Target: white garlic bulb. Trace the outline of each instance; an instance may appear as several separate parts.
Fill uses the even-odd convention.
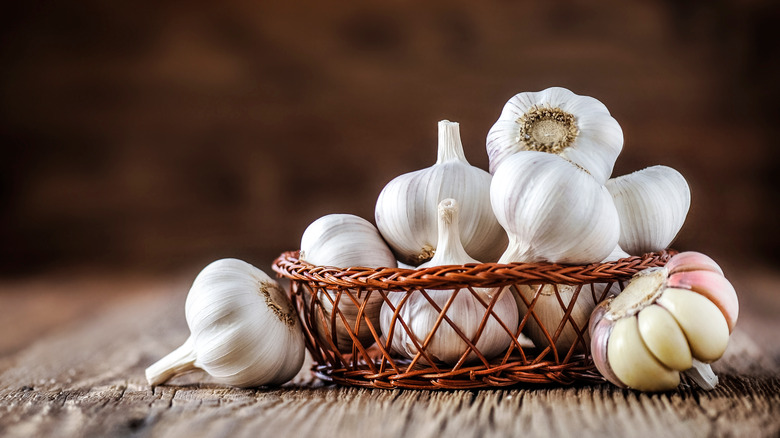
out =
[[[145,370],[149,385],[158,385],[179,374],[198,368],[202,369],[222,383],[242,387],[282,384],[293,378],[301,368],[304,358],[304,337],[293,307],[282,287],[257,267],[236,259],[223,259],[211,263],[198,274],[186,298],[185,313],[191,335],[183,345]]]
[[[479,336],[475,343],[476,348],[488,359],[508,349],[518,325],[517,308],[510,292],[504,289],[497,297],[494,289],[475,289],[476,297],[467,287],[456,290],[426,290],[425,293],[440,309],[444,310],[451,323],[444,319],[436,326],[440,313],[420,291],[415,291],[408,295],[393,291],[387,295],[392,307],[386,303],[382,306],[380,320],[383,333],[391,338],[390,347],[394,351],[412,360],[423,346],[430,359],[452,365],[458,363],[468,348],[468,344],[455,331],[453,324],[472,342]],[[439,246],[434,257],[422,267],[479,263],[468,255],[460,242],[458,228],[458,203],[452,199],[445,199],[439,205]],[[491,301],[495,301],[492,311],[505,325],[509,331],[505,330],[494,316],[490,315],[481,332],[478,331]],[[394,313],[406,323],[409,333],[398,320],[392,325]],[[475,360],[478,356],[472,351],[466,357],[467,361]],[[423,356],[420,360],[424,364],[430,362]]]
[[[469,164],[465,158],[459,132],[459,123],[445,121],[439,122],[438,160],[433,166],[396,177],[384,187],[377,200],[375,212],[377,227],[400,261],[406,264],[416,266],[430,259],[437,246],[437,206],[444,198],[457,198],[461,205],[462,225],[460,231],[460,239],[468,253],[482,261],[496,261],[506,245],[506,237],[491,211],[489,198],[490,174]]]
[[[545,152],[559,155],[579,165],[592,175],[600,184],[604,184],[611,174],[615,161],[623,146],[623,136],[622,129],[603,104],[595,98],[577,95],[567,89],[559,87],[552,87],[539,92],[525,92],[517,94],[506,103],[500,116],[489,132],[487,138],[487,150],[490,162],[490,172],[495,173],[501,163],[509,156],[518,151],[525,150]]]
[[[666,166],[656,165],[622,176],[607,180],[606,187],[612,196],[620,217],[621,231],[619,245],[630,254],[639,255],[649,252],[659,251],[668,247],[677,235],[683,225],[691,203],[690,189],[684,177],[676,170]]]
[[[591,314],[597,303],[606,298],[620,293],[619,284],[614,283],[598,283],[582,285],[577,294],[577,286],[561,284],[553,285],[548,284],[535,286],[519,285],[513,290],[518,306],[519,315],[523,316],[528,312],[531,304],[538,319],[529,316],[523,331],[537,347],[544,348],[549,345],[554,345],[561,360],[574,345],[574,352],[586,352],[590,343],[590,335],[587,328]],[[610,254],[602,262],[610,262],[630,256],[617,245]],[[564,320],[565,313],[571,306],[571,311],[568,319]],[[549,339],[544,332],[542,326],[548,331]],[[606,286],[611,288],[605,293]],[[523,297],[518,296],[518,291]]]
[[[520,151],[505,159],[502,165],[494,174],[490,191],[492,207],[497,219],[509,236],[509,245],[500,259],[500,263],[545,261],[572,264],[585,264],[599,262],[609,255],[617,244],[620,230],[618,214],[609,192],[591,176],[576,165],[556,155],[533,151]]]
[[[395,257],[374,226],[365,219],[349,214],[331,214],[319,218],[307,227],[302,236],[300,255],[301,260],[315,265],[341,268],[358,267],[378,268],[383,267],[396,267]],[[341,291],[340,297],[334,291],[318,292],[317,298],[323,311],[323,318],[317,318],[314,330],[322,343],[327,346],[331,341],[340,352],[347,353],[352,351],[354,344],[349,332],[355,333],[359,343],[366,348],[375,342],[365,318],[369,321],[375,330],[379,331],[379,314],[383,299],[380,293],[361,290]],[[338,297],[338,310],[346,319],[333,315],[333,308]]]

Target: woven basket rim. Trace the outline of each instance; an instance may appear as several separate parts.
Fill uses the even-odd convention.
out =
[[[458,287],[495,287],[513,284],[532,284],[549,283],[575,285],[612,281],[625,281],[641,270],[651,267],[663,266],[677,251],[669,249],[661,251],[623,258],[615,261],[582,265],[568,265],[544,262],[536,263],[481,263],[437,266],[420,269],[352,267],[343,269],[339,268],[313,265],[299,259],[299,251],[288,251],[283,253],[273,262],[272,269],[280,276],[297,281],[311,282],[330,289],[339,288],[364,288],[390,290],[406,290],[410,288],[447,289]]]

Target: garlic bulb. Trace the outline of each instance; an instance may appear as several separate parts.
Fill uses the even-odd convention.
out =
[[[506,103],[499,118],[490,130],[487,137],[487,150],[490,162],[490,172],[495,173],[502,162],[513,153],[524,150],[535,151],[556,154],[579,165],[594,177],[600,184],[604,184],[611,174],[615,161],[623,146],[623,136],[622,129],[603,104],[595,98],[577,95],[567,89],[559,87],[552,87],[539,92],[525,92],[517,94]]]
[[[444,198],[457,198],[461,205],[462,225],[460,231],[460,239],[468,253],[482,261],[496,261],[506,245],[506,236],[493,215],[489,203],[490,174],[469,164],[465,158],[459,132],[459,124],[445,120],[438,123],[439,137],[437,162],[431,167],[401,175],[389,182],[380,193],[376,204],[375,217],[378,229],[402,263],[415,266],[432,258],[437,242],[437,206]]]
[[[302,236],[300,255],[301,260],[315,265],[341,268],[360,267],[378,268],[383,267],[396,267],[396,261],[392,252],[373,225],[365,219],[349,214],[331,214],[319,218],[307,227]],[[379,293],[362,290],[345,290],[339,295],[335,292],[318,292],[317,298],[323,311],[323,318],[317,318],[314,329],[322,344],[328,345],[331,341],[342,354],[351,352],[354,345],[350,332],[354,333],[362,346],[367,347],[374,343],[373,335],[367,323],[366,318],[377,331],[379,330],[379,314],[383,299]],[[333,308],[336,300],[340,313],[344,318],[333,314]]]
[[[499,261],[503,263],[545,261],[572,264],[585,264],[599,262],[609,255],[617,244],[620,231],[618,213],[607,190],[586,172],[570,162],[556,155],[533,151],[520,151],[505,159],[502,165],[495,173],[490,187],[490,197],[494,214],[509,236],[509,245]]]
[[[680,382],[679,371],[691,372],[698,384],[709,390],[717,380],[707,363],[717,360],[725,351],[731,331],[736,323],[738,311],[738,300],[734,289],[711,258],[699,253],[688,252],[672,256],[666,267],[646,269],[635,275],[620,295],[603,301],[593,312],[590,322],[592,356],[597,368],[608,380],[617,385],[645,391],[663,391],[675,388]]]
[[[412,360],[423,347],[427,355],[433,360],[453,365],[461,361],[469,346],[458,334],[454,326],[475,345],[482,355],[489,359],[506,350],[511,343],[518,324],[517,308],[511,294],[506,289],[496,295],[496,289],[475,289],[473,294],[467,287],[456,290],[427,290],[408,293],[390,292],[388,298],[393,307],[385,303],[382,307],[380,317],[382,332],[390,338],[390,349]],[[459,238],[458,203],[452,199],[445,199],[439,205],[439,234],[438,238],[439,246],[434,257],[420,268],[443,265],[458,265],[468,263],[479,263],[467,254]],[[481,331],[481,325],[490,302],[494,302],[491,314]],[[466,361],[474,361],[478,356],[471,350],[466,357]],[[450,320],[443,319],[437,324],[441,312],[435,308],[433,302]],[[394,316],[403,320],[409,331],[396,319],[393,327]],[[431,362],[423,355],[419,360],[424,363]],[[504,324],[505,329],[496,317]]]
[[[552,344],[561,360],[573,346],[575,352],[586,352],[590,343],[590,336],[587,327],[591,314],[597,303],[608,297],[620,293],[619,286],[615,283],[595,283],[582,285],[578,293],[577,286],[561,284],[553,285],[548,284],[535,286],[517,285],[513,290],[518,307],[519,315],[524,316],[532,307],[536,317],[529,317],[523,331],[536,347],[543,348]],[[605,263],[629,256],[616,245],[610,255],[601,262]],[[565,312],[571,308],[568,319],[564,320]],[[542,327],[548,331],[546,335]],[[609,291],[604,291],[610,285]]]
[[[691,202],[690,190],[684,177],[677,171],[669,167],[657,165],[633,173],[608,180],[606,186],[612,196],[620,218],[620,246],[630,254],[639,255],[649,252],[659,251],[668,247],[674,239],[685,221]]]
[[[258,268],[238,259],[223,259],[211,263],[198,274],[186,298],[185,313],[191,335],[183,345],[145,370],[149,385],[158,385],[179,374],[198,368],[202,369],[222,383],[242,387],[282,384],[293,378],[302,367],[304,356],[304,337],[296,314],[284,290],[272,279]]]

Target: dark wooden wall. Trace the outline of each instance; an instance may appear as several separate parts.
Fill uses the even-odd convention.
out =
[[[615,172],[624,173],[657,163],[675,167],[687,177],[693,190],[693,209],[675,247],[705,251],[728,263],[778,260],[778,111],[780,66],[775,28],[780,12],[772,1],[609,1],[517,2],[500,1],[294,2],[109,2],[90,0],[78,2],[15,2],[0,8],[0,274],[15,275],[74,267],[166,271],[229,256],[242,257],[265,269],[279,251],[297,248],[304,226],[325,213],[348,212],[372,219],[375,199],[384,184],[396,175],[430,165],[434,161],[437,120],[459,120],[468,159],[485,169],[484,138],[506,100],[514,94],[559,85],[602,99],[622,126],[627,140]]]

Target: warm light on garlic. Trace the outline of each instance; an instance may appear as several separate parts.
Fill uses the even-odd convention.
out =
[[[633,173],[608,180],[606,186],[612,196],[619,214],[621,231],[619,243],[624,250],[633,255],[640,255],[650,252],[660,251],[668,247],[677,235],[683,225],[689,209],[691,200],[690,190],[684,177],[676,170],[666,166],[656,165]]]
[[[383,267],[396,267],[396,261],[392,252],[373,225],[365,219],[349,214],[331,214],[319,218],[307,227],[302,236],[300,255],[301,260],[315,265],[341,268],[358,267],[378,268]],[[374,292],[350,290],[342,292],[340,296],[331,291],[318,293],[317,298],[323,311],[323,318],[317,318],[314,330],[323,344],[328,345],[331,341],[340,352],[347,353],[352,351],[354,343],[349,333],[354,333],[361,345],[367,348],[375,341],[368,323],[370,322],[375,330],[379,331],[379,314],[383,299],[380,293]],[[333,314],[333,305],[337,306],[344,319]]]
[[[609,192],[591,176],[576,165],[556,155],[533,151],[520,151],[505,159],[502,165],[494,174],[490,190],[490,200],[496,217],[509,236],[509,245],[499,261],[503,263],[545,261],[570,264],[585,264],[599,262],[609,255],[617,244],[620,230],[618,214]]]
[[[442,362],[452,365],[461,362],[469,347],[456,330],[464,334],[488,360],[508,349],[517,328],[518,318],[516,305],[510,291],[504,290],[496,296],[494,289],[474,289],[463,288],[456,290],[435,290],[415,291],[405,294],[396,292],[387,293],[391,305],[386,303],[382,306],[380,320],[382,331],[390,340],[389,344],[392,351],[414,360],[423,347],[430,360],[422,354],[419,361],[423,363]],[[467,254],[459,239],[459,205],[454,199],[445,199],[438,205],[438,246],[435,256],[421,268],[433,266],[478,263]],[[492,301],[492,313],[482,329],[479,328]],[[477,357],[473,350],[466,355],[466,361],[474,361]],[[393,324],[394,316],[403,320],[409,331],[398,320]],[[447,319],[439,318],[443,312]]]
[[[567,89],[559,87],[552,87],[538,92],[525,92],[517,94],[506,103],[499,118],[490,130],[487,137],[487,148],[490,164],[490,172],[494,174],[505,159],[518,151],[535,151],[556,154],[579,165],[593,176],[600,184],[604,184],[611,174],[615,161],[623,146],[623,135],[621,127],[601,102],[591,97],[577,95]]]
[[[717,381],[707,363],[717,360],[725,352],[730,332],[737,320],[738,306],[736,293],[715,262],[704,254],[689,252],[673,256],[666,267],[646,269],[635,275],[619,296],[605,300],[595,309],[590,320],[591,350],[594,362],[604,377],[617,385],[645,391],[663,391],[673,389],[679,384],[681,371],[688,373],[705,389],[711,389]]]
[[[489,190],[491,177],[489,173],[470,165],[465,157],[460,137],[459,123],[444,121],[439,122],[438,160],[433,166],[396,177],[384,187],[377,200],[375,212],[377,227],[400,261],[409,265],[416,266],[431,259],[437,245],[437,205],[445,198],[455,198],[461,205],[461,217],[460,238],[466,251],[474,257],[484,261],[496,261],[506,246],[506,236],[494,216],[490,206]]]
[[[183,345],[145,370],[149,385],[158,385],[179,374],[201,368],[222,383],[242,387],[282,384],[293,378],[302,367],[304,356],[304,339],[300,324],[291,303],[282,287],[262,271],[247,263],[236,259],[222,259],[212,263],[202,270],[196,278],[186,299],[185,312],[191,335]]]

